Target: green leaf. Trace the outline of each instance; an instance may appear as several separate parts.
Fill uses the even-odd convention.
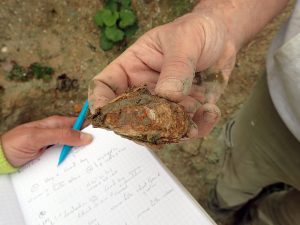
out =
[[[127,8],[129,8],[131,4],[131,0],[120,0],[120,2],[122,6],[122,7]]]
[[[54,69],[50,67],[41,65],[42,64],[36,63],[34,63],[29,66],[28,73],[33,75],[36,79],[41,79],[48,80],[50,76],[50,80],[51,79],[51,75],[54,73]]]
[[[115,26],[111,27],[109,27],[105,28],[105,29],[104,33],[107,39],[114,42],[118,42],[122,40],[123,40],[124,36],[124,32]]]
[[[127,38],[131,38],[137,31],[139,28],[137,23],[134,24],[130,26],[125,28],[124,31],[125,35]]]
[[[106,38],[106,36],[102,34],[100,40],[100,46],[102,50],[107,51],[112,49],[113,47],[113,42],[112,42]]]
[[[121,10],[120,15],[121,20],[120,20],[119,24],[120,28],[124,29],[125,28],[129,26],[134,24],[136,20],[136,18],[134,14],[131,10],[125,9],[123,10]]]
[[[102,16],[103,12],[103,10],[100,10],[99,12],[98,10],[94,17],[94,21],[97,26],[103,27],[104,24]]]
[[[119,17],[119,13],[114,11],[113,13],[112,11],[108,9],[104,9],[102,15],[102,19],[105,25],[109,27],[115,25]]]
[[[107,2],[106,0],[105,8],[109,9],[109,10],[117,12],[118,10],[118,2],[115,0],[108,0]]]
[[[14,64],[12,69],[9,73],[8,75],[8,79],[12,80],[21,81],[26,81],[32,78],[32,75],[27,72],[25,68],[17,64]]]
[[[50,75],[45,75],[41,78],[45,81],[50,81],[52,78],[52,76]]]

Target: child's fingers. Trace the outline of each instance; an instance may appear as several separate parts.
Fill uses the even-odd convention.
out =
[[[69,128],[51,128],[49,129],[37,129],[36,134],[35,132],[34,138],[36,141],[37,147],[42,148],[42,147],[54,144],[66,145],[75,146],[79,146],[88,144],[93,140],[93,136],[89,134],[71,129]]]
[[[76,120],[76,117],[70,117],[60,116],[54,115],[56,116],[51,116],[44,119],[25,124],[23,125],[27,127],[44,128],[65,128],[63,127],[68,128],[72,127]]]

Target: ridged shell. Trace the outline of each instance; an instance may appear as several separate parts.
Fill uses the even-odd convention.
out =
[[[92,126],[97,127],[106,128],[112,130],[118,134],[134,140],[156,144],[160,144],[177,142],[182,138],[186,136],[190,126],[190,119],[182,106],[157,96],[151,94],[145,87],[134,89],[118,97],[103,107],[96,110],[96,112],[91,117]]]

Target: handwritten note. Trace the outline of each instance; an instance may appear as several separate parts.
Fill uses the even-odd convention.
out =
[[[201,208],[195,204],[191,198],[185,193],[161,165],[149,150],[133,142],[120,137],[109,131],[89,127],[84,130],[94,135],[94,140],[90,145],[73,149],[71,153],[61,166],[57,167],[57,161],[61,146],[52,147],[39,159],[29,164],[11,178],[20,203],[25,220],[28,225],[63,225],[67,224],[76,225],[150,225],[180,225],[184,224],[191,225],[200,224],[204,225],[213,223]]]

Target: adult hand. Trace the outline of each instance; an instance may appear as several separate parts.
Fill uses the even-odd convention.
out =
[[[213,17],[205,16],[194,12],[186,15],[170,23],[158,27],[151,30],[145,34],[93,79],[90,85],[89,94],[89,101],[92,114],[95,109],[104,105],[117,96],[121,94],[130,87],[147,85],[150,90],[159,95],[183,105],[192,118],[195,123],[194,127],[190,132],[189,137],[202,137],[207,135],[218,121],[220,117],[220,111],[215,104],[226,86],[231,72],[235,64],[236,52],[236,48],[227,33],[227,29],[222,20]]]
[[[77,118],[64,117],[60,116],[53,116],[37,121],[23,124],[5,133],[1,136],[1,140],[2,146],[5,156],[12,166],[19,167],[36,158],[43,153],[47,146],[55,144],[65,144],[73,146],[79,146],[89,144],[93,139],[91,135],[78,131],[72,129],[72,126]]]

